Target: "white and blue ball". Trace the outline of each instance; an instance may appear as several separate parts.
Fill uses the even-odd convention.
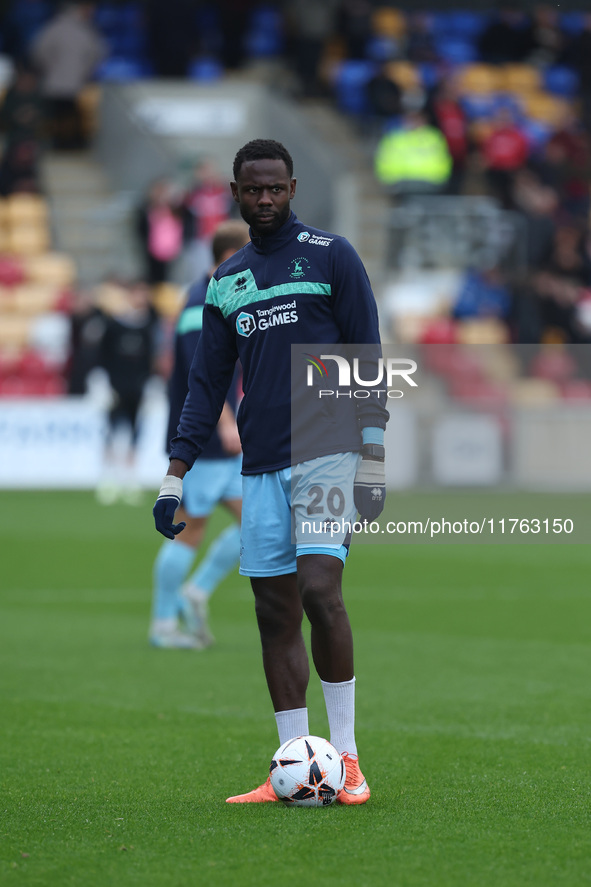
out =
[[[324,738],[308,735],[292,739],[283,744],[274,755],[270,767],[270,780],[277,797],[287,805],[292,806],[320,807],[332,804],[343,787],[346,775],[344,762],[338,751]]]

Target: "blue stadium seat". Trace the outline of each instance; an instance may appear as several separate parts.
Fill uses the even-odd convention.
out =
[[[461,106],[469,120],[486,119],[493,117],[498,109],[497,96],[494,94],[485,94],[474,93],[464,95],[460,101]]]
[[[419,71],[422,85],[425,89],[429,90],[435,87],[439,81],[440,77],[439,71],[436,64],[429,62],[419,63],[417,67]]]
[[[369,38],[366,45],[365,54],[370,59],[377,62],[386,62],[395,59],[399,54],[399,45],[398,41],[390,37],[377,35]]]
[[[435,49],[438,55],[442,60],[451,64],[469,64],[477,60],[478,54],[476,46],[468,40],[445,36],[439,36],[435,42]]]
[[[244,45],[248,56],[252,58],[261,58],[277,56],[283,51],[283,23],[281,14],[278,10],[270,6],[259,6],[252,11],[244,41]]]
[[[573,11],[569,12],[564,12],[560,17],[560,27],[563,32],[570,36],[575,36],[581,33],[584,29],[585,20],[585,16],[584,12]]]
[[[542,149],[552,134],[552,129],[548,124],[528,118],[525,118],[520,122],[519,127],[526,137],[531,147],[532,151],[536,152]]]
[[[545,89],[552,94],[563,97],[571,98],[577,95],[579,90],[579,78],[576,72],[571,68],[564,66],[554,66],[546,69],[543,76],[543,84]]]
[[[342,111],[353,114],[363,114],[369,111],[366,86],[377,69],[376,63],[368,60],[346,60],[340,64],[337,71],[334,86],[336,98],[338,106]]]
[[[489,16],[483,13],[464,10],[449,12],[446,17],[446,21],[444,31],[448,35],[466,39],[470,41],[479,37],[489,21]]]
[[[120,56],[111,56],[103,61],[97,69],[95,73],[96,79],[100,81],[108,81],[117,82],[132,81],[153,76],[153,69],[151,63],[141,60]]]
[[[190,79],[203,82],[213,82],[220,79],[224,73],[224,69],[222,64],[217,58],[211,57],[204,57],[195,59],[190,63],[187,75]]]

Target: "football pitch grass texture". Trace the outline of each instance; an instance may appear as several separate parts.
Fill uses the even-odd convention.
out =
[[[357,546],[346,568],[345,589],[356,640],[358,739],[362,767],[374,794],[361,808],[289,809],[279,805],[225,805],[226,796],[251,789],[263,780],[278,740],[262,670],[251,595],[247,580],[231,575],[212,599],[212,623],[218,645],[204,652],[158,651],[147,646],[152,564],[161,540],[153,529],[150,494],[144,508],[96,506],[91,493],[0,492],[0,884],[36,887],[157,887],[300,884],[504,887],[583,884],[591,882],[591,633],[590,548],[578,545],[427,545]],[[309,694],[310,732],[328,735],[319,681],[312,677]]]

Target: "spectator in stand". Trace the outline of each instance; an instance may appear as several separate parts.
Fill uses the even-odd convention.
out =
[[[148,192],[146,201],[139,209],[137,215],[137,232],[144,258],[146,279],[150,285],[157,285],[170,279],[174,262],[181,255],[183,244],[183,225],[181,208],[178,200],[175,200],[173,184],[166,179],[159,179],[153,183]]]
[[[525,60],[532,48],[531,41],[531,35],[528,30],[529,18],[513,4],[504,2],[500,6],[497,14],[481,34],[478,43],[478,55],[482,62],[492,64],[521,63]]]
[[[585,16],[583,30],[574,38],[567,50],[568,59],[579,75],[579,96],[582,108],[582,123],[588,134],[591,134],[591,12]]]
[[[210,269],[212,262],[212,239],[219,225],[230,217],[231,209],[231,197],[227,184],[223,181],[215,164],[211,159],[203,159],[194,167],[193,182],[183,199],[183,203],[185,250],[183,258],[183,275],[186,281],[191,281],[201,277]]]
[[[389,62],[384,62],[376,73],[369,81],[367,85],[367,96],[371,115],[377,122],[381,131],[388,122],[392,123],[402,112],[402,90],[391,74],[389,68]]]
[[[395,198],[419,194],[440,193],[447,186],[452,170],[452,159],[445,138],[439,129],[428,124],[426,114],[421,110],[410,110],[404,115],[402,126],[384,135],[378,143],[375,156],[375,172],[378,179],[390,192]]]
[[[582,128],[574,113],[569,112],[560,128],[555,131],[545,144],[539,157],[533,160],[531,165],[543,182],[556,190],[560,202],[565,211],[574,217],[587,218],[590,210],[589,180],[591,176],[591,160],[590,137]]]
[[[516,171],[513,180],[511,196],[511,203],[514,209],[518,211],[525,221],[526,229],[526,257],[528,267],[537,267],[547,255],[552,245],[555,228],[554,220],[558,211],[559,205],[558,195],[554,189],[543,183],[533,169],[527,167]]]
[[[323,4],[315,0],[294,0],[286,5],[285,14],[286,25],[289,32],[295,72],[298,78],[303,96],[311,97],[323,94],[324,88],[320,81],[319,74],[320,64],[327,39],[333,33],[336,7],[338,0],[324,0]]]
[[[525,165],[530,155],[530,146],[526,137],[516,124],[511,109],[501,108],[492,120],[492,131],[484,140],[481,146],[481,159],[492,194],[498,199],[504,208],[510,208],[514,173]]]
[[[373,10],[373,4],[368,0],[341,0],[340,7],[337,12],[336,26],[337,34],[344,41],[347,59],[362,59],[366,57],[366,49],[368,41],[372,33],[372,26],[371,22]]]
[[[39,162],[41,154],[44,117],[44,103],[39,90],[36,74],[23,63],[19,62],[16,67],[14,79],[7,91],[0,109],[0,126],[5,135],[4,147],[0,164],[0,195],[4,197],[16,192],[38,193],[41,189],[39,174]]]
[[[589,263],[584,251],[583,232],[580,226],[566,224],[557,228],[553,248],[547,260],[533,278],[533,288],[537,297],[543,341],[548,339],[577,343],[587,342],[587,333],[582,332],[578,317],[578,304],[584,296],[589,280]]]
[[[156,76],[164,78],[186,78],[188,68],[198,46],[196,3],[191,0],[146,0],[145,7],[146,29],[150,58],[154,65]]]
[[[90,81],[97,66],[107,54],[107,46],[99,32],[92,23],[95,8],[92,3],[83,2],[77,5],[68,4],[39,32],[31,45],[30,56],[32,62],[40,73],[42,90],[47,102],[50,131],[53,147],[58,150],[82,149],[88,145],[82,113],[78,103],[78,97],[84,86]]]
[[[430,19],[428,14],[413,12],[408,17],[408,32],[406,42],[405,53],[408,60],[416,64],[426,63],[431,64],[439,62],[439,57],[435,47],[432,27]]]
[[[566,38],[560,28],[558,10],[548,5],[544,5],[534,8],[532,21],[525,32],[525,36],[529,44],[528,52],[525,59],[526,62],[540,68],[544,68],[560,63],[563,58],[566,46]]]
[[[487,269],[471,268],[466,269],[460,287],[456,301],[452,310],[452,316],[457,319],[482,318],[494,318],[505,319],[509,314],[511,306],[511,295],[500,269],[495,267]]]
[[[453,194],[461,194],[469,148],[469,140],[467,119],[459,100],[459,92],[456,80],[452,76],[442,79],[431,96],[427,106],[432,123],[441,130],[446,140],[453,164],[448,186],[449,192]]]

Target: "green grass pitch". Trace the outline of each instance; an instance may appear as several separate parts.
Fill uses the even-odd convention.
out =
[[[236,573],[219,588],[212,602],[212,624],[219,643],[206,652],[157,651],[146,644],[153,560],[160,543],[152,525],[150,495],[144,508],[98,507],[89,492],[0,492],[0,884],[18,887],[175,887],[297,884],[414,887],[514,887],[591,883],[591,555],[588,545],[446,545],[356,546],[346,570],[346,597],[356,637],[358,739],[362,766],[374,795],[362,808],[288,809],[281,805],[229,806],[224,798],[262,782],[278,740],[262,671],[250,589]],[[309,695],[311,732],[328,735],[319,682],[312,678]]]

